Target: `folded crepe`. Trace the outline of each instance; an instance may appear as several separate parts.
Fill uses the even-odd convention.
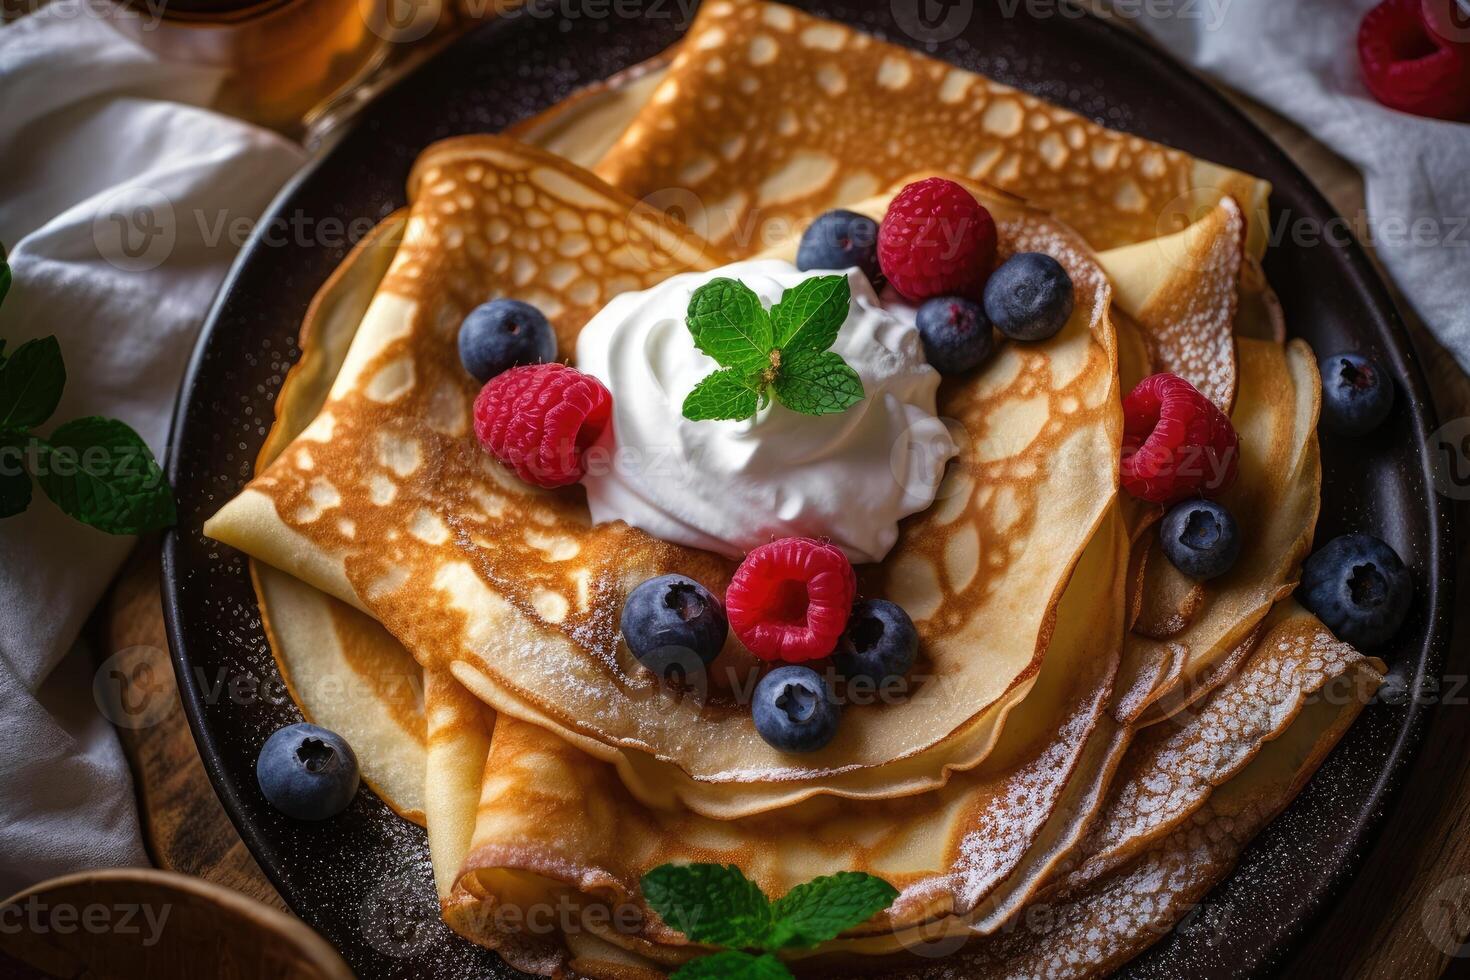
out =
[[[776,808],[820,792],[889,797],[940,783],[949,768],[975,766],[994,743],[997,720],[1037,674],[1068,578],[1116,494],[1121,422],[1109,287],[1084,244],[1053,220],[995,195],[985,197],[998,222],[1002,251],[1044,249],[1068,266],[1080,297],[1070,323],[1042,345],[1005,345],[973,380],[941,387],[939,409],[969,436],[935,507],[905,522],[889,560],[863,572],[864,590],[902,603],[919,626],[926,658],[915,673],[932,679],[901,704],[853,709],[830,747],[799,759],[777,752],[756,734],[747,711],[718,689],[698,704],[680,700],[621,649],[615,624],[626,590],[655,575],[679,570],[721,591],[732,569],[714,556],[668,545],[620,523],[591,527],[580,491],[547,492],[523,485],[475,445],[467,421],[474,385],[459,366],[450,330],[487,294],[512,295],[548,310],[568,351],[581,324],[610,292],[717,261],[693,236],[559,160],[500,137],[440,143],[415,167],[405,233],[320,416],[207,525],[206,532],[369,612],[411,649],[423,666],[448,670],[498,710],[546,718],[610,758],[636,753],[677,768],[693,783],[724,786],[684,800],[726,818]],[[710,672],[715,681],[751,662],[734,641]],[[653,803],[667,794],[650,782],[633,780]],[[592,225],[619,241],[590,242]]]
[[[1096,547],[1102,540],[1125,552],[1128,544],[1116,512],[1085,552],[1067,594],[1042,670],[985,765],[954,778],[943,791],[884,802],[836,804],[818,800],[763,818],[719,822],[688,812],[651,810],[631,796],[614,769],[534,723],[502,714],[487,742],[483,708],[436,669],[427,675],[432,761],[424,764],[425,795],[439,802],[429,820],[435,868],[449,921],[469,937],[493,946],[524,967],[548,971],[572,955],[564,937],[530,935],[503,927],[494,909],[552,900],[576,886],[588,903],[636,904],[638,875],[669,859],[748,860],[746,871],[776,895],[809,876],[846,867],[870,868],[901,885],[905,894],[885,918],[819,952],[818,956],[873,955],[999,928],[1061,868],[1079,863],[1073,853],[1081,840],[1100,839],[1094,818],[1104,803],[1110,775],[1131,735],[1106,713],[1131,696],[1110,686],[1121,640],[1122,591],[1107,606],[1119,616],[1114,630],[1095,622],[1095,568],[1114,570],[1100,577],[1122,590],[1115,563]],[[1302,386],[1276,384],[1294,354],[1273,345],[1243,341],[1245,369],[1236,423],[1249,432],[1254,414],[1291,420],[1316,403],[1315,377],[1302,374]],[[651,962],[671,964],[691,955],[688,947],[641,910],[648,933],[609,934],[605,940]],[[1195,773],[1187,791],[1175,795],[1166,828],[1186,818],[1211,780]],[[1253,750],[1267,734],[1243,731],[1238,756]],[[1124,772],[1148,771],[1132,752],[1124,760]],[[351,644],[350,627],[338,627],[339,647]],[[284,418],[307,414],[289,409],[297,399],[286,398]],[[1123,848],[1113,840],[1102,860]],[[588,784],[568,790],[566,779]],[[293,627],[310,619],[292,615]]]
[[[427,817],[435,875],[448,922],[525,970],[602,977],[654,977],[698,951],[647,913],[635,886],[640,872],[670,859],[732,860],[775,895],[815,874],[865,866],[901,885],[904,895],[888,914],[805,958],[800,971],[865,972],[879,965],[913,976],[1096,975],[1145,947],[1227,871],[1246,840],[1290,800],[1375,687],[1382,666],[1351,651],[1290,602],[1271,606],[1296,580],[1295,529],[1316,519],[1316,380],[1308,352],[1242,342],[1238,361],[1233,335],[1280,338],[1265,284],[1242,245],[1243,207],[1217,194],[1176,234],[1097,258],[1117,287],[1113,396],[1153,368],[1182,372],[1234,414],[1237,426],[1289,444],[1277,453],[1249,438],[1243,447],[1291,470],[1241,506],[1291,512],[1264,536],[1257,560],[1265,578],[1198,587],[1177,581],[1144,536],[1156,512],[1112,496],[1055,601],[1053,631],[1031,671],[949,741],[980,757],[975,765],[922,794],[891,765],[900,799],[841,801],[822,795],[771,813],[711,819],[680,804],[679,794],[711,788],[653,753],[583,734],[474,661],[457,669],[485,700],[511,708],[497,716],[455,680],[456,658],[404,647],[365,615],[268,566],[254,563],[276,654],[308,716],[358,724],[354,738],[371,785],[405,814]],[[393,357],[358,357],[353,334],[377,330],[400,344],[431,312],[394,310],[407,294],[433,305],[430,288],[463,287],[434,251],[464,250],[483,279],[473,287],[515,295],[522,288],[556,313],[564,351],[577,278],[527,272],[563,250],[554,234],[534,235],[440,174],[414,185],[415,208],[459,215],[476,208],[481,234],[421,238],[401,261],[391,244],[403,224],[385,223],[381,251],[354,255],[313,315],[324,327],[302,345],[315,384],[290,379],[278,404],[277,450],[315,416],[350,343],[355,353],[343,376],[366,389]],[[241,510],[233,519],[247,541],[268,541],[272,558],[361,607],[351,560],[276,517]],[[498,167],[550,166],[553,197],[594,211],[614,197],[602,186],[517,147],[500,146],[479,180]],[[723,260],[672,224],[641,211],[634,237],[666,275],[691,255]],[[630,118],[641,98],[604,117],[584,98],[580,115],[536,119],[538,134],[570,151],[600,118]],[[566,900],[587,913],[573,932],[525,930],[495,912]],[[347,700],[310,695],[319,679],[375,680],[396,674],[416,678],[422,701],[405,713],[387,684],[367,683]],[[1001,929],[1040,895],[1059,911],[1043,934]],[[1341,677],[1355,681],[1346,702],[1307,703],[1312,692]],[[637,912],[634,923],[611,929],[596,911],[621,904]],[[912,956],[952,951],[967,947],[935,968],[914,968]],[[307,451],[306,473],[321,463],[318,445],[303,441],[287,453]],[[366,310],[389,253],[396,271]],[[459,319],[440,309],[441,345]],[[373,533],[423,531],[387,519]],[[349,521],[339,500],[317,518]],[[513,492],[499,478],[481,475],[499,497]],[[335,410],[318,434],[339,438]],[[668,777],[682,788],[672,795],[651,790]],[[634,79],[645,93],[656,88],[657,76]],[[511,190],[499,192],[505,208],[520,206]]]
[[[757,253],[824,210],[861,200],[915,171],[947,172],[984,180],[1053,213],[1100,251],[1180,231],[1223,196],[1235,197],[1249,221],[1250,254],[1259,257],[1265,249],[1267,182],[1097,123],[987,78],[853,29],[768,0],[720,0],[702,5],[668,69],[636,116],[596,166],[596,173],[636,197],[685,207],[690,227],[735,256]]]

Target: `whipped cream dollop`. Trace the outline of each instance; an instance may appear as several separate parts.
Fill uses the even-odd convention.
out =
[[[682,415],[683,402],[695,385],[721,366],[696,348],[685,317],[694,290],[717,277],[738,279],[754,290],[767,310],[790,288],[808,278],[833,272],[803,272],[782,260],[751,260],[707,272],[677,275],[650,289],[618,295],[584,327],[577,344],[577,368],[599,378],[613,394],[613,421],[600,443],[588,453],[585,486],[594,522],[623,520],[662,539],[735,558],[777,537],[800,535],[830,539],[855,562],[881,561],[897,540],[899,520],[932,504],[955,445],[935,410],[939,374],[927,364],[911,308],[885,309],[864,275],[857,268],[845,271],[852,290],[848,313],[833,347],[863,381],[864,399],[839,415],[814,416],[797,413],[773,400],[744,421],[690,421]]]

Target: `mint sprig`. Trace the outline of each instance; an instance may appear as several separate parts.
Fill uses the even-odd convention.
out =
[[[845,275],[808,278],[786,292],[768,313],[761,305],[758,295],[741,281],[721,277],[696,289],[687,310],[687,323],[697,347],[723,368],[702,380],[685,399],[682,415],[691,420],[739,420],[751,417],[773,396],[789,409],[808,415],[840,414],[865,396],[860,377],[838,354],[830,350],[847,315],[851,290]]]
[[[642,891],[651,908],[669,925],[693,941],[728,949],[683,965],[673,976],[673,980],[701,980],[718,977],[739,980],[790,980],[790,972],[772,953],[785,949],[808,949],[863,923],[890,906],[900,893],[886,881],[860,872],[841,872],[799,885],[774,903],[734,865],[702,864],[665,864],[650,871],[642,879]]]
[[[118,420],[95,417],[76,419],[56,427],[48,439],[32,431],[47,422],[59,406],[67,377],[59,344],[54,336],[24,342],[7,356],[5,339],[0,338],[0,519],[23,513],[33,500],[33,480],[60,509],[74,519],[110,534],[135,534],[171,525],[176,521],[176,506],[171,488],[146,444],[133,429]],[[11,272],[0,246],[0,301],[11,284]]]

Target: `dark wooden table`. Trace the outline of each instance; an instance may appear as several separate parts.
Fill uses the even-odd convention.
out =
[[[1470,930],[1470,705],[1441,705],[1424,749],[1378,844],[1344,897],[1313,933],[1286,971],[1292,977],[1428,978],[1443,975],[1470,975],[1470,948],[1455,956]],[[99,613],[94,632],[101,657],[120,651],[128,664],[147,665],[161,720],[149,727],[121,731],[132,766],[150,854],[159,867],[199,876],[281,908],[283,903],[252,859],[216,799],[188,729],[167,662],[159,594],[157,542],[143,542]],[[1242,106],[1285,147],[1345,216],[1356,219],[1363,211],[1362,182],[1352,168],[1295,127],[1260,106],[1242,101]],[[1401,303],[1432,386],[1442,422],[1470,415],[1470,381]],[[1447,671],[1462,676],[1470,666],[1470,544],[1464,533],[1470,524],[1470,507],[1461,504],[1460,578],[1456,648]]]

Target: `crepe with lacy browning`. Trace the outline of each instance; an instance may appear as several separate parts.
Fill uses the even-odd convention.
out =
[[[641,200],[682,207],[695,231],[738,257],[759,252],[823,210],[863,200],[912,171],[950,172],[984,180],[1057,214],[1099,251],[1180,231],[1207,207],[1228,194],[1241,203],[1250,223],[1250,254],[1260,257],[1266,242],[1265,213],[1268,183],[1096,123],[994,81],[839,24],[766,0],[717,0],[703,5],[649,101],[595,168],[598,174]]]
[[[343,603],[324,601],[320,591],[268,565],[251,562],[251,573],[260,602],[264,628],[290,693],[308,720],[342,734],[358,753],[363,780],[401,816],[422,826],[425,822],[423,773],[427,764],[428,738],[421,667],[401,645],[383,641],[383,629],[371,618]],[[291,370],[275,402],[276,419],[257,457],[256,472],[262,471],[305,429],[321,408],[369,302],[401,239],[405,217],[401,212],[386,219],[365,237],[317,294],[306,315],[298,341],[303,356]]]
[[[1045,901],[1044,932],[1033,935],[1024,900],[1005,905],[1003,914],[938,915],[918,922],[917,907],[936,912],[943,904],[916,900],[934,890],[957,897],[978,868],[969,862],[971,849],[984,846],[983,825],[951,827],[956,868],[915,875],[922,859],[945,851],[926,801],[943,807],[969,772],[938,792],[902,801],[812,801],[774,815],[729,822],[644,810],[608,769],[539,727],[503,717],[497,722],[475,834],[462,878],[446,906],[446,920],[461,933],[506,952],[515,966],[548,975],[568,965],[586,977],[627,977],[602,959],[614,947],[653,976],[699,952],[650,916],[634,886],[640,873],[667,860],[733,861],[775,895],[786,881],[857,865],[877,869],[904,891],[894,910],[858,932],[795,956],[800,975],[975,976],[1096,976],[1155,940],[1229,869],[1243,844],[1292,797],[1377,687],[1383,666],[1335,640],[1316,619],[1291,603],[1275,611],[1247,669],[1214,692],[1196,712],[1146,731],[1128,748],[1102,804],[1087,811],[1089,834],[1062,847],[1043,846],[1052,877],[1028,882],[1027,899]],[[574,908],[570,932],[528,934],[511,910],[554,905],[560,897]],[[986,804],[1025,818],[1024,787],[1047,783],[1037,769],[1013,777],[1015,795]],[[924,970],[894,953],[953,956]],[[578,956],[587,942],[582,930],[598,939],[596,957]],[[1171,874],[1148,881],[1139,874],[1164,865]],[[1144,909],[1153,909],[1155,931],[1137,920]],[[1128,733],[1113,733],[1107,744],[1124,745]],[[1120,895],[1147,899],[1130,908]],[[1073,781],[1093,773],[1079,767]]]
[[[508,938],[486,927],[510,877],[519,889],[510,901],[526,901],[527,871],[541,877],[539,902],[569,885],[614,905],[639,902],[635,884],[640,874],[665,861],[704,860],[737,864],[770,894],[778,894],[821,871],[862,870],[887,878],[902,894],[887,915],[818,952],[882,955],[903,947],[912,938],[987,934],[1004,925],[1059,866],[1078,862],[1074,852],[1107,790],[1120,810],[1145,797],[1126,790],[1131,783],[1157,787],[1166,768],[1183,784],[1167,798],[1147,797],[1152,825],[1119,823],[1115,840],[1099,838],[1104,861],[1188,817],[1211,786],[1228,777],[1295,714],[1297,694],[1327,681],[1337,663],[1311,659],[1311,670],[1299,668],[1300,650],[1275,628],[1241,675],[1223,674],[1198,696],[1226,684],[1190,722],[1209,727],[1210,739],[1198,744],[1199,728],[1166,739],[1165,725],[1149,732],[1127,759],[1121,784],[1108,778],[1134,731],[1127,725],[1183,672],[1171,659],[1148,660],[1104,693],[1062,695],[1058,677],[1077,678],[1090,658],[1095,669],[1110,646],[1099,641],[1092,565],[1119,570],[1099,556],[1099,536],[1085,553],[1058,617],[1058,629],[1035,686],[1006,722],[999,746],[978,768],[955,774],[943,789],[898,800],[837,803],[824,798],[746,820],[711,821],[694,813],[640,811],[610,769],[577,793],[532,794],[548,768],[560,771],[577,752],[537,723],[514,739],[505,713],[498,722],[474,842],[446,914],[454,928],[496,948]],[[1256,565],[1257,580],[1232,578],[1210,593],[1220,620],[1254,638],[1265,609],[1256,616],[1255,597],[1282,589],[1273,548],[1295,546],[1272,535],[1271,513],[1292,510],[1288,500],[1300,486],[1315,500],[1316,472],[1303,479],[1301,460],[1270,473],[1278,451],[1307,455],[1300,426],[1314,427],[1319,388],[1305,347],[1244,340],[1236,424],[1246,438],[1242,467],[1263,489],[1237,502],[1244,525],[1264,532],[1241,562]],[[603,937],[670,966],[685,953],[653,922],[646,933]],[[1129,538],[1119,509],[1109,527],[1118,556],[1126,554]],[[1193,746],[1192,766],[1160,765],[1165,753]],[[1208,643],[1218,629],[1206,618],[1187,640]],[[506,771],[527,753],[537,759],[527,777]],[[556,746],[565,746],[561,767],[541,760]],[[1301,624],[1301,615],[1283,607],[1280,618]],[[1126,578],[1116,577],[1114,595],[1121,603]],[[1094,713],[1106,702],[1109,716]]]
[[[1228,197],[1187,230],[1160,241],[1156,247],[1114,251],[1116,263],[1141,301],[1137,307],[1148,327],[1137,326],[1140,347],[1132,367],[1119,373],[1129,384],[1151,371],[1152,358],[1191,368],[1202,383],[1213,376],[1217,393],[1227,405],[1234,399],[1237,377],[1232,302],[1241,259],[1240,210]],[[668,805],[680,802],[710,817],[740,816],[726,786],[696,781],[674,766],[628,751],[610,756],[601,747],[584,745],[577,733],[538,714],[529,714],[499,692],[477,682],[476,692],[508,713],[542,725],[603,758],[611,758],[637,796],[646,803]],[[1141,555],[1130,578],[1135,592],[1129,608],[1152,615],[1175,602],[1178,594],[1189,596],[1196,611],[1209,595],[1221,596],[1222,618],[1213,628],[1226,624],[1242,589],[1233,583],[1210,588],[1186,579],[1161,557],[1145,565],[1144,560],[1157,550],[1157,539],[1140,540],[1159,515],[1158,508],[1130,498],[1122,500],[1122,516],[1131,538],[1140,541]],[[1316,397],[1308,385],[1283,389],[1274,377],[1257,379],[1273,400],[1256,400],[1237,420],[1244,429],[1261,428],[1272,418],[1277,428],[1289,433],[1297,416],[1312,410]],[[950,769],[965,770],[990,751],[1014,707],[1030,688],[1022,684],[947,748]],[[921,753],[881,771],[894,796],[920,792],[941,784],[948,771],[928,764],[931,753]],[[1274,479],[1263,477],[1250,517],[1270,513],[1296,493],[1316,493],[1316,470],[1303,470],[1303,481],[1291,482],[1295,473],[1287,469]],[[1177,682],[1183,659],[1156,674],[1159,690],[1138,688],[1118,710],[1137,711],[1158,699]],[[823,777],[823,788],[828,793],[856,796],[864,772]],[[880,220],[892,196],[887,194],[849,205],[851,209]],[[1223,297],[1213,313],[1194,316],[1186,328],[1175,329],[1181,310],[1203,311],[1207,304],[1190,297]],[[1264,583],[1247,583],[1275,595],[1281,577],[1294,577],[1297,568],[1288,553],[1278,575]],[[1267,443],[1247,447],[1253,478],[1267,464]],[[794,260],[799,235],[761,255],[766,258]],[[1247,600],[1239,614],[1246,633],[1265,612]],[[1279,533],[1252,545],[1267,555],[1281,544]],[[1134,683],[1147,668],[1137,664],[1128,676]],[[1281,511],[1284,523],[1300,511],[1287,507]],[[1091,588],[1074,578],[1068,590]],[[970,185],[973,193],[995,196],[977,185]],[[1119,323],[1120,349],[1124,331],[1135,327]],[[1189,624],[1187,619],[1172,629],[1177,634]],[[1179,641],[1198,643],[1204,642],[1203,635]],[[1200,351],[1214,352],[1215,360],[1199,356]],[[1276,362],[1257,360],[1253,368]]]
[[[414,170],[411,213],[399,250],[371,305],[325,409],[286,452],[208,523],[207,532],[371,612],[426,665],[448,670],[500,710],[536,713],[612,753],[639,752],[676,766],[696,781],[736,787],[713,805],[722,817],[771,809],[828,789],[860,797],[909,792],[920,775],[932,785],[952,761],[979,763],[972,726],[1036,674],[1072,567],[1115,496],[1121,424],[1108,284],[1083,245],[1063,227],[1006,199],[986,197],[999,223],[1002,249],[1047,250],[1068,266],[1079,293],[1075,312],[1065,330],[1046,344],[1004,347],[972,381],[941,388],[940,411],[961,423],[970,437],[935,508],[907,522],[888,562],[864,572],[864,590],[902,602],[919,625],[926,654],[912,698],[897,704],[853,709],[831,747],[799,760],[770,748],[754,731],[748,712],[715,686],[703,703],[679,699],[621,650],[615,623],[625,590],[653,575],[678,570],[722,590],[731,567],[712,556],[666,545],[620,523],[590,527],[580,490],[547,493],[520,484],[475,445],[467,419],[474,386],[458,365],[451,330],[486,295],[505,293],[534,302],[552,315],[567,351],[580,324],[611,291],[656,281],[681,264],[705,269],[717,259],[687,233],[556,159],[501,138],[450,141],[429,151]],[[734,642],[710,673],[740,682],[749,658]],[[923,775],[899,765],[890,781],[883,768],[925,752]]]
[[[1168,833],[1144,859],[1180,868],[1164,889],[1152,892],[1163,926],[1187,909],[1190,893],[1200,893],[1225,873],[1241,843],[1258,827],[1263,810],[1251,809],[1247,824],[1229,804],[1233,787],[1283,752],[1273,739],[1290,723],[1286,739],[1314,749],[1312,766],[1361,704],[1362,690],[1343,709],[1311,707],[1293,724],[1301,693],[1314,689],[1326,678],[1364,678],[1366,692],[1377,675],[1289,603],[1273,612],[1261,650],[1240,675],[1193,713],[1143,732],[1109,788],[1112,765],[1128,736],[1107,714],[1097,715],[1080,754],[1066,737],[1047,747],[1043,760],[1061,769],[1075,753],[1070,779],[1059,775],[1033,783],[1005,780],[1031,794],[1036,816],[1019,821],[995,842],[973,834],[968,859],[990,866],[992,881],[1009,869],[1010,879],[995,885],[972,918],[982,931],[991,931],[1043,889],[1049,903],[1062,891],[1067,918],[1113,929],[1063,932],[1045,950],[1016,948],[1014,933],[1004,937],[1018,970],[1042,956],[1064,975],[1093,975],[1103,951],[1118,961],[1152,941],[1160,932],[1124,929],[1115,896],[1139,885],[1137,875],[1107,874]],[[481,942],[490,942],[521,966],[546,973],[566,962],[586,976],[659,976],[654,961],[583,931],[562,937],[527,936],[496,927],[495,913],[547,898],[558,879],[465,865],[468,884],[453,892],[473,840],[499,854],[538,850],[531,865],[562,864],[564,875],[596,881],[604,870],[589,870],[596,857],[575,858],[576,848],[591,838],[594,854],[610,854],[626,868],[626,839],[615,830],[555,842],[571,849],[572,861],[514,835],[499,840],[500,825],[475,811],[481,789],[498,800],[490,814],[514,813],[521,808],[516,782],[529,767],[536,795],[562,799],[566,777],[614,780],[610,768],[548,739],[570,762],[564,770],[533,757],[525,767],[486,766],[488,712],[441,672],[429,671],[424,693],[429,721],[428,750],[419,778],[426,799],[435,876],[457,926]],[[273,624],[272,641],[278,656],[297,673],[352,670],[360,680],[372,679],[374,657],[406,656],[389,634],[354,611],[279,572],[257,564],[262,580],[274,576],[308,606],[284,608],[277,591],[262,589],[262,604]],[[376,266],[358,254],[343,269],[357,287],[343,290],[334,279],[316,305],[303,338],[302,376],[294,372],[277,404],[278,421],[269,443],[281,442],[317,411],[366,299],[378,280]],[[885,963],[871,955],[896,947],[932,955],[949,950],[970,928],[952,916],[932,919],[893,938],[879,935],[836,943],[822,959],[861,952],[865,963]],[[1021,744],[1023,732],[1060,707],[1055,693],[1065,670],[1046,671],[1005,730],[1011,745]],[[1092,626],[1085,615],[1064,605],[1048,659],[1058,665],[1074,660],[1065,626],[1075,638]],[[1133,378],[1147,371],[1147,351],[1129,327],[1120,339],[1120,369]],[[495,729],[501,752],[515,755],[520,738],[547,739],[515,718],[502,718]],[[1211,860],[1199,869],[1180,865],[1172,845],[1182,839],[1212,841]],[[389,712],[368,712],[365,725],[381,724],[387,736],[365,740],[364,766],[397,736]],[[952,976],[971,976],[988,945],[946,962]],[[1088,557],[1096,555],[1100,534],[1086,553],[1063,602],[1086,593]],[[613,937],[662,961],[677,960],[686,951],[646,949],[646,939]],[[387,769],[411,783],[404,756],[390,754]],[[661,815],[629,803],[630,820],[647,819],[662,825]],[[1004,748],[968,780],[1003,768]],[[1219,792],[1213,788],[1239,770],[1260,749],[1259,760]],[[1012,975],[992,954],[981,975]],[[322,656],[358,647],[376,648],[375,656]],[[1285,789],[1272,784],[1271,807],[1290,799]],[[1308,772],[1292,754],[1291,772],[1301,781]],[[1109,798],[1099,820],[1090,822],[1106,790]],[[787,812],[820,812],[818,800]],[[333,685],[297,685],[293,688],[329,692]],[[1258,786],[1250,790],[1253,808],[1266,791]],[[1120,689],[1112,694],[1115,706],[1132,695]],[[728,826],[773,822],[771,818],[755,818]],[[594,903],[586,908],[585,921],[597,921]],[[687,814],[685,822],[720,826]],[[581,900],[595,903],[605,895],[596,891]],[[779,856],[783,847],[752,848]],[[1014,808],[1003,800],[997,810],[1004,816]],[[1035,778],[1036,767],[1015,769]],[[1249,372],[1242,386],[1255,389]],[[1087,831],[1086,847],[1074,847]]]
[[[946,793],[959,793],[964,786],[992,801],[988,806],[970,808],[986,830],[1003,829],[1005,833],[970,832],[964,859],[988,870],[991,890],[972,916],[983,929],[992,929],[1022,905],[1049,869],[1067,857],[1069,847],[1077,842],[1107,783],[1108,762],[1122,745],[1119,730],[1095,712],[1102,702],[1093,698],[1090,737],[1085,743],[1046,737],[1052,730],[1077,731],[1079,727],[1059,724],[1057,690],[1057,679],[1076,676],[1078,656],[1066,638],[1090,635],[1097,625],[1088,618],[1088,602],[1062,609],[1059,618],[1062,631],[1053,642],[1040,682],[1018,712],[1016,722],[1006,727],[1012,745],[1026,744],[1042,753],[1037,763],[1025,765],[1014,763],[1014,750],[999,750],[981,771],[960,776]],[[454,717],[456,711],[469,716],[470,724],[438,724],[430,744],[449,761],[428,765],[429,785],[435,787],[434,798],[449,801],[430,821],[435,868],[442,887],[460,879],[458,855],[467,853],[472,840],[480,843],[481,857],[511,849],[522,824],[506,824],[484,814],[473,818],[474,795],[467,792],[479,765],[486,773],[485,795],[495,795],[507,764],[494,762],[485,769],[483,729],[477,725],[478,706],[460,696],[458,708],[438,708],[431,683],[431,718]],[[514,896],[506,896],[501,872],[477,873],[474,858],[465,868],[468,883],[447,895],[452,909],[450,920],[480,940],[496,945],[523,965],[542,967],[559,953],[518,936],[488,935],[482,931],[496,902],[534,900],[526,880],[518,879]],[[932,917],[894,940],[877,935],[856,946],[868,955],[890,943],[940,942],[943,918]],[[624,829],[603,836],[590,831],[577,839],[598,841],[603,853],[624,854],[629,837]],[[905,820],[890,812],[895,825],[906,829],[899,839],[944,840],[947,835],[921,832],[928,826],[924,820]],[[518,756],[516,731],[527,726],[503,717],[497,731],[502,750]],[[505,801],[489,812],[518,814],[541,813],[536,807],[509,790]],[[825,816],[814,803],[790,811],[794,817],[811,810],[826,831],[826,825],[863,827],[858,817],[847,820]],[[1072,580],[1078,595],[1086,596],[1092,578],[1084,563]],[[1026,812],[1035,812],[1029,820],[1020,819],[1007,799],[1015,799],[1023,791],[1027,796]],[[1248,729],[1241,734],[1240,751],[1249,751],[1261,735]],[[726,836],[746,823],[770,824],[770,817],[725,825]],[[613,772],[585,757],[579,757],[602,772],[601,780],[615,780]],[[765,882],[774,891],[784,890],[791,882],[779,877]],[[916,798],[911,808],[927,811],[933,795]],[[1039,779],[1038,770],[1048,765],[1057,767],[1051,779]],[[1240,417],[1247,417],[1255,400],[1246,397],[1240,407]],[[686,815],[688,823],[709,826],[722,825]],[[1254,374],[1248,374],[1244,384],[1248,392],[1256,389]],[[1275,412],[1284,415],[1293,414],[1289,406],[1276,405]],[[283,410],[287,417],[306,413],[290,411],[291,398]],[[652,813],[647,819],[661,824],[666,819]],[[668,853],[669,846],[661,843],[654,853]],[[957,918],[948,929],[962,928],[965,924]],[[535,757],[525,763],[540,773]],[[841,867],[829,853],[821,858]],[[473,838],[466,836],[465,827],[473,827]],[[554,827],[564,821],[536,823]],[[1247,363],[1272,359],[1251,357]],[[1309,393],[1302,400],[1312,402],[1315,396]],[[899,853],[912,854],[911,844]],[[543,738],[534,727],[529,735]],[[763,836],[774,836],[769,829],[762,829]],[[625,797],[614,797],[613,803],[622,803]],[[1177,796],[1188,803],[1188,793]],[[486,880],[496,883],[487,891]],[[1000,787],[1013,787],[1002,795]],[[1278,347],[1274,357],[1283,357]]]

